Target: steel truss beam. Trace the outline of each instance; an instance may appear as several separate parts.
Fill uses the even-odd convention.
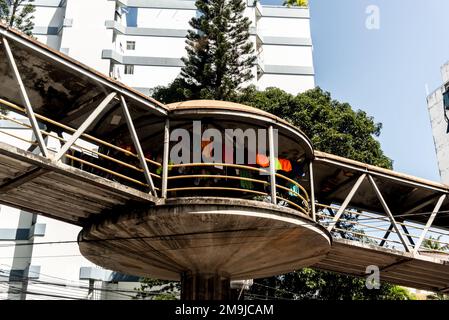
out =
[[[18,84],[21,98],[26,110],[27,116],[29,120],[34,134],[36,138],[41,152],[44,157],[48,158],[49,154],[44,140],[37,121],[29,98],[25,87],[21,77],[10,46],[8,40],[3,36],[2,39],[5,49],[8,62],[13,73],[14,78]]]
[[[420,237],[417,243],[416,242],[414,253],[418,253],[421,245],[425,237],[433,223],[436,217],[436,216],[445,200],[447,196],[448,195],[442,195],[438,200],[435,206],[431,215],[428,220],[427,224],[422,232]]]
[[[133,92],[119,84],[111,81],[105,77],[83,67],[78,64],[71,61],[61,55],[56,54],[51,51],[24,38],[8,30],[0,30],[0,35],[2,35],[4,39],[7,38],[40,54],[51,60],[64,66],[80,74],[113,91],[117,92],[143,104],[144,105],[157,111],[163,115],[167,115],[167,110],[159,103],[149,101],[140,94]]]
[[[406,226],[407,225],[401,224],[401,226],[404,232],[408,239],[410,245],[413,247],[415,246],[415,242],[414,242],[413,238],[407,228]],[[403,220],[399,222],[404,222]]]
[[[270,168],[269,166],[270,172],[271,196],[271,200],[273,204],[277,204],[276,185],[276,169],[275,156],[274,135],[274,130],[272,125],[270,125],[269,128],[269,150]]]
[[[366,174],[362,174],[357,180],[349,193],[343,203],[334,217],[332,222],[329,225],[327,229],[330,233],[340,218],[343,213],[346,209],[353,197],[358,190],[360,186],[365,179],[366,178]]]
[[[170,129],[170,122],[167,118],[165,124],[164,129],[164,140],[163,155],[162,182],[162,198],[167,198],[168,174],[169,168],[168,169],[169,161],[169,157]]]
[[[315,184],[313,167],[313,163],[312,160],[309,164],[309,172],[310,180],[309,178],[310,183],[311,207],[312,217],[313,221],[317,221],[316,215],[315,196]]]
[[[382,237],[382,241],[379,244],[380,247],[383,247],[384,245],[387,241],[387,240],[393,229],[393,226],[390,222],[390,225],[383,238]]]
[[[108,95],[97,107],[88,117],[75,132],[59,151],[56,155],[54,160],[58,162],[80,137],[92,124],[106,109],[109,104],[116,95],[116,93],[114,92]]]
[[[411,253],[411,249],[409,244],[406,240],[397,223],[385,200],[380,191],[376,183],[370,174],[369,176],[368,174],[368,178],[381,204],[390,220],[390,221],[406,251]]]
[[[120,99],[122,107],[131,137],[137,153],[138,158],[142,167],[147,182],[150,187],[151,193],[157,198],[157,193],[148,167],[138,136],[134,126],[134,124],[126,102],[123,96],[120,94]]]
[[[10,180],[9,180],[0,186],[0,193],[5,193],[20,186],[25,183],[34,179],[48,172],[48,171],[42,168],[38,167],[39,168],[34,168],[26,172],[20,174],[14,178]]]
[[[422,202],[404,213],[403,215],[405,215],[412,214],[426,206],[432,203],[436,200],[436,198],[438,197],[432,196],[432,198]],[[390,224],[389,228],[385,234],[383,238],[384,240],[381,241],[379,245],[379,246],[383,247],[386,242],[393,229],[393,226]]]

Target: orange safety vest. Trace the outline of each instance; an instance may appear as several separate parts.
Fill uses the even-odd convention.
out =
[[[264,168],[269,167],[269,158],[265,155],[261,154],[257,154],[256,157],[256,164]]]
[[[283,159],[279,158],[279,161],[281,165],[281,170],[286,172],[290,172],[292,171],[292,167],[291,162],[287,159]]]

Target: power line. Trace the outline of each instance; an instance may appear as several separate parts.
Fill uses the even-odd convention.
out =
[[[13,294],[28,294],[33,295],[50,297],[62,299],[81,300],[88,300],[82,298],[64,295],[55,294],[49,293],[44,293],[36,292],[25,290],[21,288],[9,285],[8,288],[10,292],[8,293]]]
[[[294,295],[295,296],[299,294],[283,289],[277,288],[276,288],[265,285],[255,282],[254,281],[254,285],[256,285],[267,288],[281,292],[282,292]]]
[[[30,284],[34,286],[42,286],[46,289],[51,290],[57,293],[68,293],[63,291],[65,287],[72,292],[69,292],[73,294],[83,295],[83,296],[87,294],[86,290],[96,291],[101,292],[108,292],[113,293],[124,296],[128,298],[135,298],[138,292],[137,290],[133,291],[129,290],[111,289],[99,288],[83,286],[78,286],[67,284],[43,281],[38,280],[27,277],[21,277],[16,280],[0,281],[0,284],[7,285],[18,283],[25,283]],[[161,292],[147,293],[150,295],[156,295]],[[55,286],[61,288],[46,288],[46,286]],[[135,294],[135,296],[127,294],[125,293],[131,293]],[[1,269],[0,272],[4,272]]]
[[[183,239],[182,237],[189,237],[201,235],[214,235],[228,233],[238,233],[248,231],[257,231],[261,232],[265,231],[282,230],[294,229],[298,226],[308,226],[314,222],[302,222],[298,223],[293,226],[289,227],[269,228],[252,228],[228,230],[212,231],[207,231],[190,233],[176,234],[172,234],[149,236],[118,237],[99,239],[68,240],[64,241],[52,241],[44,242],[26,243],[6,244],[0,245],[0,247],[29,246],[40,245],[63,244],[70,244],[91,243],[101,242],[135,240],[165,240],[170,237],[175,238],[178,240],[189,240],[190,238]],[[265,233],[261,235],[251,235],[239,237],[234,237],[243,239],[246,238],[256,238],[265,237]],[[195,237],[195,240],[212,239],[208,236],[204,238]],[[214,237],[214,239],[220,239],[220,237]],[[224,236],[221,238],[228,238],[228,236]]]

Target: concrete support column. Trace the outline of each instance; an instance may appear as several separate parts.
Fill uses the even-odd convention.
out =
[[[185,300],[189,301],[196,300],[227,300],[231,299],[230,279],[227,275],[213,274],[205,274],[186,272],[181,275],[181,300]]]

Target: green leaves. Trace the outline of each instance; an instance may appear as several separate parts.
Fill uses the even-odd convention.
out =
[[[251,70],[255,61],[253,45],[249,40],[249,28],[251,23],[248,18],[244,17],[245,3],[241,0],[198,0],[196,4],[199,15],[190,21],[191,29],[188,33],[186,43],[187,57],[182,58],[184,65],[182,69],[180,80],[175,84],[182,84],[186,90],[183,91],[186,99],[207,99],[228,100],[232,98],[243,83],[252,79],[253,75]]]
[[[175,282],[155,279],[149,278],[142,278],[140,282],[140,287],[135,289],[137,293],[134,299],[140,299],[163,300],[177,300],[180,290],[180,282]]]
[[[308,0],[285,0],[283,4],[285,6],[289,6],[287,7],[294,6],[307,7],[308,5]]]
[[[382,125],[377,123],[362,110],[354,111],[349,103],[342,103],[332,99],[330,93],[317,88],[295,96],[277,88],[269,88],[264,91],[258,91],[251,87],[244,90],[237,98],[237,102],[253,106],[274,114],[290,122],[301,129],[312,141],[315,149],[385,168],[392,168],[392,161],[384,155],[379,142],[374,138],[379,137]]]
[[[413,300],[416,298],[407,289],[385,283],[382,284],[379,290],[367,290],[365,283],[365,279],[342,275],[308,268],[305,268],[299,271],[280,276],[256,280],[250,291],[249,296],[253,296],[259,299],[265,298],[270,299],[321,300]]]
[[[8,25],[17,29],[23,32],[28,35],[32,36],[32,31],[34,27],[33,19],[34,19],[33,13],[35,12],[35,6],[31,3],[35,0],[31,0],[24,4],[24,0],[0,0],[0,20]]]

